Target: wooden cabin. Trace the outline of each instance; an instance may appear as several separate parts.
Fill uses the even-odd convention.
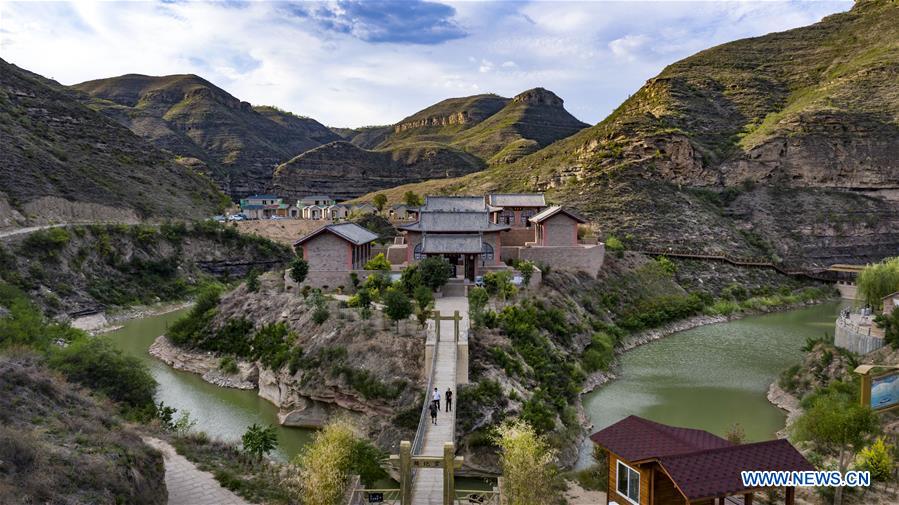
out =
[[[741,471],[815,471],[814,467],[785,439],[737,445],[706,431],[665,425],[634,416],[630,416],[590,436],[591,440],[608,454],[609,478],[606,505],[752,505],[755,494],[770,488],[747,488],[743,486]],[[795,488],[785,488],[785,505],[794,505]]]

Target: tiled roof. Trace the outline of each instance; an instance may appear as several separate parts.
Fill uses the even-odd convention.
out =
[[[812,471],[816,469],[786,440],[776,440],[721,448],[660,458],[660,463],[679,488],[689,500],[693,500],[737,494],[749,489],[742,484],[741,471]]]
[[[499,231],[507,230],[510,226],[500,225],[490,222],[489,214],[485,212],[421,212],[417,222],[399,228],[406,230],[425,232],[455,232],[459,233],[470,232]]]
[[[377,235],[362,227],[354,223],[344,223],[340,224],[333,224],[324,226],[296,241],[293,245],[299,245],[318,235],[323,232],[328,231],[356,245],[362,245],[370,242],[378,238]]]
[[[543,193],[511,193],[507,194],[491,194],[488,196],[490,205],[501,207],[545,207],[546,203]]]
[[[254,195],[246,197],[245,199],[276,199],[280,198],[275,195],[269,194],[261,194],[263,195],[256,194],[258,195]]]
[[[464,234],[441,234],[437,235],[425,235],[422,240],[422,253],[448,253],[471,254],[478,254],[482,252],[482,241],[480,235]]]
[[[703,430],[675,427],[661,424],[632,415],[590,436],[593,442],[604,447],[628,462],[635,462],[705,450],[733,446],[730,442]]]
[[[571,210],[560,206],[553,206],[547,208],[535,215],[529,218],[530,222],[539,223],[561,212],[582,223],[587,222],[586,218]]]
[[[425,205],[421,208],[422,212],[482,212],[488,209],[484,198],[480,196],[426,196]]]

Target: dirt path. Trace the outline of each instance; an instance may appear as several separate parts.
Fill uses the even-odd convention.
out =
[[[177,453],[171,445],[160,439],[149,437],[144,437],[144,441],[149,445],[160,451],[164,455],[165,471],[165,481],[168,491],[168,505],[251,505],[251,504],[220,485],[210,473],[199,470],[195,465]]]

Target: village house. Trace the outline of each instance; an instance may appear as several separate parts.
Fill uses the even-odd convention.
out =
[[[268,194],[259,194],[240,199],[240,208],[242,213],[246,215],[249,219],[268,219],[274,216],[285,217],[289,217],[289,205],[285,204],[282,198]]]
[[[418,216],[418,207],[413,207],[403,204],[391,206],[388,212],[389,219],[396,220],[403,220],[416,219]]]
[[[323,214],[326,219],[337,220],[345,219],[349,216],[350,212],[350,208],[345,205],[341,204],[335,204],[327,207],[323,210]]]
[[[301,213],[302,219],[307,220],[320,220],[325,218],[325,208],[318,205],[309,205],[302,208]]]
[[[675,427],[651,421],[632,415],[590,436],[591,440],[606,453],[608,461],[608,491],[605,505],[696,505],[753,504],[756,493],[771,488],[751,488],[743,485],[741,471],[815,471],[814,467],[786,440],[782,439],[748,444],[735,444],[703,430]],[[795,504],[795,488],[785,487],[785,505]]]
[[[358,215],[372,215],[377,213],[377,209],[372,205],[368,203],[361,203],[354,205],[351,209],[351,213]]]
[[[309,264],[309,271],[305,284],[323,288],[349,285],[349,274],[355,271],[360,274],[368,274],[362,269],[372,256],[372,242],[378,238],[376,234],[354,223],[342,223],[325,225],[294,242],[294,250]]]

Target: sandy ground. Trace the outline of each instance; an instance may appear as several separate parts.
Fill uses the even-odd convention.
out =
[[[576,482],[568,481],[569,488],[565,494],[565,498],[568,504],[569,505],[601,505],[606,503],[606,493],[601,491],[592,491],[586,490],[579,486]]]
[[[282,220],[261,220],[239,221],[234,223],[242,233],[256,234],[280,243],[291,245],[299,238],[327,224],[331,224],[331,220],[312,220],[284,219]]]

